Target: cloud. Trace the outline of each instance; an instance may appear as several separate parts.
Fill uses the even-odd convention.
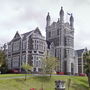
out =
[[[12,39],[14,35],[17,30],[21,33],[23,33],[30,30],[34,29],[38,26],[41,30],[43,34],[44,35],[45,35],[45,31],[46,19],[47,12],[50,12],[51,17],[52,21],[57,21],[57,20],[59,16],[59,12],[62,5],[64,8],[65,13],[69,12],[73,12],[73,13],[75,20],[75,49],[77,49],[82,48],[87,46],[89,49],[90,43],[89,41],[90,35],[89,36],[90,30],[90,12],[89,13],[90,6],[90,1],[88,0],[31,0],[0,0],[0,30],[3,32],[0,35],[0,43],[3,43],[11,40]]]
[[[90,5],[90,1],[88,0],[73,0],[74,5],[79,5],[77,6],[84,5]]]

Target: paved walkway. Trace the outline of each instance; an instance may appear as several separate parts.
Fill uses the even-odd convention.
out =
[[[16,76],[12,77],[14,76],[10,77],[11,76],[7,77],[0,77],[0,80],[8,79],[12,79],[21,78],[25,78],[25,76]],[[30,75],[27,75],[27,77],[40,76],[44,76],[42,74],[34,74]],[[51,75],[54,76],[61,76],[59,75]],[[48,74],[46,75],[45,76],[51,76]]]

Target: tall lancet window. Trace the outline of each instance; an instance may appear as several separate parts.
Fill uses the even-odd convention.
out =
[[[59,35],[59,29],[57,29],[57,35]]]

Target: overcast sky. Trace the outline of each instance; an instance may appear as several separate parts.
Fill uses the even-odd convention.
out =
[[[84,48],[86,47],[90,49],[90,0],[0,0],[0,45],[4,43],[8,42],[12,39],[16,32],[17,31],[19,31],[20,34],[24,33],[28,31],[30,31],[36,28],[37,27],[39,27],[43,35],[45,36],[45,32],[46,18],[47,12],[50,12],[51,17],[52,21],[57,21],[57,20],[59,17],[59,13],[61,6],[63,6],[65,14],[65,21],[67,21],[69,17],[67,17],[66,13],[69,12],[69,13],[73,13],[74,18],[75,36],[75,49],[79,49]]]

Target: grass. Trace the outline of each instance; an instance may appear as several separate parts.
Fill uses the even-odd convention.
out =
[[[36,90],[41,90],[39,89],[43,87],[44,89],[45,90],[55,90],[55,80],[64,80],[66,83],[65,82],[66,88],[67,86],[67,81],[70,77],[71,78],[71,82],[70,89],[68,90],[89,90],[88,86],[87,77],[83,77],[73,76],[52,76],[51,79],[47,76],[46,77],[35,76],[27,78],[26,82],[24,79],[25,78],[19,79],[12,79],[0,80],[0,90],[30,90],[30,88],[36,88]],[[17,73],[16,77],[18,75]],[[11,76],[13,76],[12,74]],[[67,90],[67,88],[66,89]]]
[[[24,76],[24,74],[0,74],[0,78],[12,77]]]

